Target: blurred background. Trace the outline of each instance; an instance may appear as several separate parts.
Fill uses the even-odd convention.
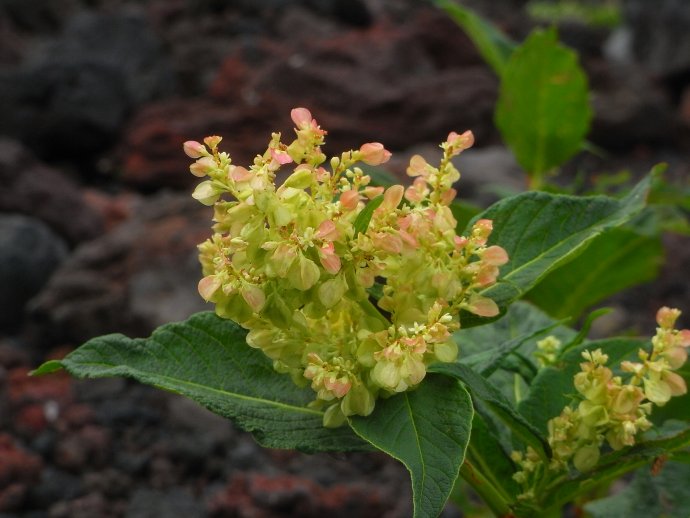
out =
[[[186,400],[123,380],[75,381],[60,375],[28,380],[27,373],[44,359],[61,356],[91,337],[113,332],[145,337],[158,325],[207,309],[195,290],[199,275],[195,246],[209,235],[211,213],[189,197],[197,179],[188,172],[189,159],[182,153],[182,142],[217,133],[237,164],[245,164],[264,150],[272,131],[291,132],[290,109],[307,106],[328,134],[327,155],[380,140],[395,154],[388,170],[401,178],[412,153],[432,157],[449,131],[473,130],[477,144],[456,162],[464,176],[457,190],[463,199],[485,207],[503,193],[527,189],[527,180],[492,121],[500,81],[457,24],[430,3],[417,0],[0,0],[0,518],[27,517],[324,516],[399,517],[411,515],[407,474],[401,466],[380,455],[315,456],[258,448],[251,437]],[[467,1],[461,3],[474,9],[519,42],[537,25],[557,24],[561,41],[576,50],[589,79],[594,117],[588,139],[596,152],[580,152],[563,169],[562,181],[582,180],[587,187],[602,173],[625,173],[635,179],[661,161],[669,162],[669,177],[687,184],[690,173],[690,4],[684,0],[640,0],[561,2],[511,0]],[[665,303],[690,311],[690,241],[686,235],[665,235],[666,261],[657,280],[606,302],[617,309],[600,325],[602,333],[617,330],[652,331],[654,310]],[[450,505],[443,516],[461,516]]]

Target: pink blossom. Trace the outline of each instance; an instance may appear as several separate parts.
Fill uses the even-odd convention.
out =
[[[216,162],[211,156],[205,156],[200,158],[189,167],[190,171],[194,176],[201,177],[205,176],[216,167]]]
[[[474,143],[474,136],[472,132],[468,130],[461,134],[460,135],[455,132],[449,133],[447,140],[448,145],[450,146],[452,151],[450,155],[454,156],[458,154],[462,151],[471,147]]]
[[[341,266],[341,262],[340,258],[336,254],[334,248],[334,244],[331,242],[329,242],[319,249],[319,256],[321,264],[328,273],[335,274],[340,270]]]
[[[384,148],[383,144],[376,142],[373,143],[365,143],[360,148],[361,158],[366,164],[374,166],[382,164],[388,161],[392,154]]]
[[[304,129],[312,126],[312,122],[313,120],[311,112],[305,108],[299,107],[291,110],[291,117],[294,123],[298,129]]]
[[[656,320],[660,327],[667,329],[672,329],[674,326],[677,319],[681,313],[678,309],[674,309],[667,307],[663,307],[658,310],[656,316]]]
[[[230,172],[230,176],[234,181],[238,182],[242,182],[249,181],[252,177],[252,173],[244,167],[240,166],[234,166]]]
[[[290,156],[286,151],[280,150],[271,147],[271,153],[272,159],[280,165],[284,165],[292,162],[294,160]]]
[[[196,141],[186,141],[183,145],[183,150],[188,157],[195,159],[200,158],[207,155],[208,153],[204,145]]]
[[[482,257],[482,261],[486,264],[496,266],[500,266],[505,264],[508,262],[509,258],[507,253],[502,247],[494,245],[489,247],[483,252]]]
[[[330,241],[336,240],[340,237],[340,233],[337,228],[335,224],[332,220],[324,220],[319,226],[315,235],[319,239],[326,239]]]
[[[357,190],[349,190],[342,193],[340,197],[340,203],[342,208],[349,211],[353,210],[357,207],[359,200],[359,194]]]
[[[221,282],[217,277],[213,275],[209,275],[201,279],[198,284],[198,289],[199,293],[204,300],[208,301],[212,298],[215,293],[221,286]]]
[[[204,138],[204,142],[210,149],[215,150],[223,138],[219,136],[208,136]]]
[[[417,176],[428,177],[428,164],[424,158],[420,155],[415,155],[411,157],[409,166],[406,171],[409,176],[413,177]]]

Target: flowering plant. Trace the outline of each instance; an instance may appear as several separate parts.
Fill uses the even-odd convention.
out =
[[[415,179],[411,186],[378,187],[357,163],[378,167],[391,156],[381,143],[368,143],[328,160],[321,149],[326,133],[305,108],[292,110],[296,138],[287,144],[273,133],[266,151],[247,167],[234,164],[228,154],[219,150],[220,136],[186,142],[183,149],[194,161],[189,171],[203,179],[192,196],[214,210],[213,236],[199,246],[203,275],[198,287],[202,298],[214,304],[215,312],[198,313],[185,322],[162,326],[145,340],[112,335],[92,339],[62,360],[47,362],[35,372],[41,375],[62,368],[79,377],[127,376],[190,397],[249,431],[265,446],[316,451],[382,450],[402,462],[411,473],[415,516],[437,516],[461,475],[499,516],[532,516],[550,514],[584,493],[665,453],[669,456],[690,445],[690,428],[653,438],[642,434],[653,428],[653,408],[687,392],[684,378],[676,372],[685,362],[690,332],[674,330],[679,311],[663,308],[657,315],[659,326],[651,347],[635,339],[586,341],[586,328],[578,334],[518,299],[585,249],[591,241],[642,211],[649,180],[642,181],[626,198],[578,197],[532,192],[501,200],[461,228],[453,214],[456,181],[461,177],[451,160],[474,143],[471,132],[448,134],[438,166],[414,155],[406,172]],[[514,375],[526,392],[523,396],[505,383],[505,376]],[[620,361],[619,374],[606,365],[609,359]]]

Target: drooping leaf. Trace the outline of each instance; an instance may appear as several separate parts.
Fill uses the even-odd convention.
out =
[[[492,68],[497,75],[502,75],[513,52],[518,45],[489,21],[483,18],[467,7],[463,6],[452,0],[434,0],[437,6],[444,10],[465,32],[472,41],[483,58]]]
[[[541,192],[530,192],[499,201],[474,219],[489,219],[493,221],[493,230],[489,242],[503,247],[509,253],[510,261],[501,267],[498,283],[479,293],[492,299],[503,309],[509,304],[522,296],[551,272],[575,258],[599,235],[606,230],[623,224],[643,209],[649,185],[649,177],[642,181],[624,198],[619,200],[602,196],[582,197],[549,194]],[[486,323],[487,319],[464,314],[462,321],[463,327]],[[464,235],[469,233],[469,224]]]
[[[690,516],[690,485],[679,481],[690,481],[690,465],[669,461],[662,468],[659,474],[652,475],[650,468],[646,466],[636,470],[634,480],[620,492],[612,496],[594,501],[585,505],[585,509],[592,518],[617,518],[621,516],[628,518],[673,517]]]
[[[428,375],[416,390],[399,394],[387,399],[378,399],[374,413],[367,417],[351,417],[351,426],[359,436],[403,463],[411,474],[415,518],[435,517],[440,514],[458,476],[470,437],[473,414],[471,399],[466,389],[454,379],[438,375]]]
[[[545,460],[548,458],[550,450],[545,438],[540,432],[519,414],[505,398],[497,388],[490,384],[488,380],[465,365],[458,363],[435,363],[428,368],[429,372],[434,372],[455,378],[463,382],[469,390],[473,398],[478,399],[492,411],[511,431],[515,438],[533,447],[536,452]]]
[[[615,228],[597,237],[581,255],[564,266],[552,272],[527,294],[526,298],[556,318],[572,317],[577,318],[589,307],[606,298],[628,287],[654,279],[657,274],[663,260],[663,248],[659,235],[651,236],[640,233],[630,228]]]
[[[366,232],[374,212],[381,204],[384,198],[383,195],[379,195],[369,201],[365,207],[357,216],[353,225],[355,230],[355,236],[362,232]]]
[[[526,420],[546,434],[548,420],[559,415],[564,407],[572,401],[572,396],[577,393],[573,383],[573,376],[580,371],[580,364],[583,360],[582,351],[600,349],[609,356],[608,366],[614,371],[623,359],[635,359],[638,350],[648,344],[643,340],[628,338],[614,338],[609,339],[587,342],[573,348],[562,356],[557,365],[543,368],[534,379],[527,395],[519,404],[518,410]]]
[[[540,187],[543,175],[564,162],[579,150],[588,131],[592,112],[589,104],[587,78],[580,66],[575,52],[559,44],[555,29],[545,30],[535,30],[511,56],[503,72],[495,117],[496,123],[506,143],[514,153],[518,162],[532,178],[534,187]]]
[[[168,324],[160,327],[149,338],[132,339],[117,333],[92,339],[60,361],[49,362],[34,372],[42,375],[62,367],[76,377],[97,378],[119,376],[127,377],[189,397],[217,414],[230,419],[241,428],[252,433],[261,445],[276,448],[292,448],[307,451],[340,451],[370,449],[368,445],[356,436],[349,427],[328,430],[322,426],[323,412],[305,407],[315,396],[311,389],[297,387],[287,375],[277,373],[272,367],[270,360],[259,350],[250,348],[245,341],[246,332],[235,323],[220,318],[209,312],[195,314],[184,322]]]

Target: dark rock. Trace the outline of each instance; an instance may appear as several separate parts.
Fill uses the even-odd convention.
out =
[[[176,490],[165,492],[141,488],[135,491],[131,498],[125,514],[125,518],[157,518],[165,516],[183,516],[187,518],[205,517],[203,506],[190,494],[186,491]]]
[[[72,500],[63,500],[56,503],[50,507],[49,514],[51,518],[90,518],[97,517],[110,518],[114,516],[110,509],[111,507],[101,493],[90,493]]]
[[[11,330],[21,323],[25,305],[40,290],[67,255],[67,245],[45,225],[38,220],[21,215],[0,215],[0,284],[3,288],[0,292],[0,330]]]
[[[31,306],[36,326],[40,326],[53,337],[58,337],[70,342],[82,342],[91,337],[111,332],[120,332],[133,336],[145,336],[160,324],[183,319],[206,307],[195,288],[201,273],[196,258],[196,246],[210,234],[210,211],[189,197],[164,195],[151,199],[128,221],[106,236],[81,246],[58,271]]]
[[[626,22],[632,33],[632,48],[634,56],[652,73],[659,76],[669,76],[690,73],[690,34],[687,29],[690,24],[690,3],[684,0],[659,0],[652,2],[645,0],[625,0],[623,7]]]
[[[26,495],[29,485],[34,483],[38,480],[42,464],[41,459],[19,447],[12,437],[4,433],[0,433],[0,512],[11,511],[15,510],[21,506]]]
[[[3,187],[0,191],[0,212],[17,212],[32,216],[42,221],[73,245],[79,242],[93,238],[103,232],[104,225],[103,216],[88,204],[76,183],[60,172],[39,162],[16,141],[0,138],[0,182]]]
[[[646,73],[635,66],[614,65],[601,62],[591,64],[589,70],[591,79],[594,116],[590,138],[594,143],[609,149],[623,150],[640,143],[650,144],[672,141],[676,132],[678,124],[668,95],[660,85],[654,83]]]
[[[158,41],[143,17],[132,14],[105,14],[83,13],[72,18],[60,39],[41,56],[36,57],[17,70],[0,72],[0,108],[4,114],[0,122],[0,133],[16,136],[27,142],[42,155],[56,158],[72,156],[82,157],[96,151],[103,150],[112,143],[128,113],[134,106],[170,92],[172,77]]]
[[[44,469],[41,474],[41,479],[39,483],[31,487],[28,497],[33,508],[40,508],[47,509],[54,503],[61,500],[72,500],[82,495],[84,490],[84,487],[79,477],[64,471],[49,466]]]

